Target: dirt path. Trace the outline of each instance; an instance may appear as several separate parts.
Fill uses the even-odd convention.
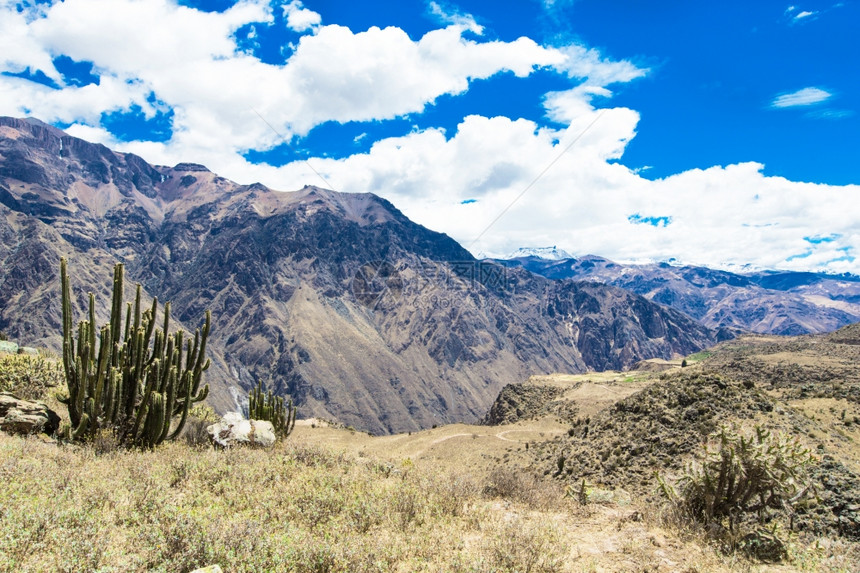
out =
[[[454,434],[436,439],[430,442],[430,445],[435,445],[443,442],[453,438],[460,437],[475,436],[478,434],[470,433],[457,433],[459,434]]]

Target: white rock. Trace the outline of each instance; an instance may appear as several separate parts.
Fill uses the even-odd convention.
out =
[[[222,568],[218,565],[211,565],[206,567],[204,567],[193,571],[190,573],[223,573]]]
[[[276,439],[272,423],[268,421],[252,420],[244,419],[239,412],[229,412],[218,423],[208,426],[207,430],[213,442],[223,447],[229,447],[236,444],[267,448],[272,446]]]

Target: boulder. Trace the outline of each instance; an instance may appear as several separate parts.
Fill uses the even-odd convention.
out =
[[[210,438],[214,443],[223,447],[229,447],[236,444],[267,448],[272,446],[276,439],[272,422],[266,421],[244,419],[240,413],[230,412],[223,417],[220,422],[207,427]]]
[[[17,354],[19,348],[17,343],[9,341],[0,341],[0,352],[4,352],[12,354]]]
[[[44,433],[52,435],[59,429],[60,417],[43,403],[19,399],[11,393],[3,392],[0,396],[0,429],[8,433],[23,434],[31,434]]]
[[[39,350],[33,347],[19,346],[17,351],[19,355],[38,356],[39,354]]]

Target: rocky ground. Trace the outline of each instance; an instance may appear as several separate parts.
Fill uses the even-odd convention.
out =
[[[758,424],[774,432],[798,437],[818,458],[810,473],[818,501],[798,510],[793,526],[798,530],[860,542],[860,409],[857,397],[860,390],[860,370],[857,366],[860,355],[860,329],[855,324],[829,335],[796,337],[748,336],[720,344],[709,352],[706,360],[659,374],[654,383],[591,416],[577,416],[567,434],[534,448],[534,469],[575,484],[583,479],[600,487],[627,491],[655,501],[659,498],[654,472],[677,477],[713,431],[724,425],[748,430]]]

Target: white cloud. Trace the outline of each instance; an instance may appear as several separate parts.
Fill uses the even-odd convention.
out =
[[[457,94],[467,91],[470,80],[490,77],[502,71],[510,71],[521,77],[527,76],[538,66],[553,65],[563,58],[557,51],[545,48],[524,37],[512,42],[476,42],[462,39],[462,29],[454,26],[429,32],[415,42],[402,29],[391,27],[381,29],[373,27],[364,32],[354,33],[346,27],[330,25],[320,28],[316,35],[303,37],[284,70],[288,84],[301,86],[301,94],[296,99],[289,121],[292,132],[305,133],[314,126],[327,121],[365,121],[377,119],[389,119],[421,111],[443,94]]]
[[[300,0],[293,0],[282,8],[287,19],[287,24],[289,28],[297,32],[302,32],[314,29],[321,24],[322,19],[320,14],[305,8]]]
[[[69,135],[95,143],[99,143],[113,149],[117,148],[121,143],[109,132],[104,128],[81,124],[73,124],[64,130]]]
[[[779,108],[783,108],[805,106],[821,103],[830,98],[832,94],[822,89],[815,87],[807,87],[794,92],[782,94],[774,98],[770,107]]]
[[[97,124],[103,111],[126,109],[136,103],[149,113],[154,113],[154,107],[146,100],[149,90],[143,83],[125,81],[112,76],[103,76],[99,85],[91,84],[83,87],[73,86],[59,90],[17,78],[3,78],[0,82],[0,107],[5,115],[31,115],[48,122],[77,123]]]
[[[801,10],[796,6],[792,5],[785,10],[784,14],[787,18],[789,25],[801,24],[815,19],[822,13],[818,11]],[[841,6],[837,4],[825,10],[826,12]]]
[[[32,71],[41,70],[50,78],[58,83],[62,83],[62,79],[59,73],[54,68],[49,50],[34,35],[29,23],[44,14],[44,6],[33,7],[18,12],[16,3],[7,0],[0,3],[0,69],[14,73],[24,72],[28,68]]]
[[[431,1],[428,6],[429,12],[441,23],[447,25],[452,25],[472,32],[479,35],[483,33],[483,27],[478,25],[474,17],[470,14],[465,14],[451,7],[443,5],[435,1]]]
[[[369,152],[342,159],[311,159],[312,164],[338,191],[371,191],[389,199],[408,216],[429,227],[447,233],[475,253],[502,256],[522,246],[554,244],[578,256],[595,253],[621,261],[667,260],[670,256],[687,263],[730,268],[751,264],[763,268],[859,272],[860,263],[846,259],[860,253],[860,235],[855,226],[860,217],[859,186],[834,186],[794,182],[764,175],[760,164],[750,163],[690,171],[652,182],[620,164],[608,162],[634,133],[639,114],[626,109],[606,109],[587,134],[568,149],[568,145],[602,110],[592,109],[576,119],[576,127],[565,130],[542,129],[530,121],[472,116],[465,118],[453,135],[432,129],[378,142]],[[254,176],[290,190],[306,183],[323,184],[304,162],[297,162],[281,168],[266,168]],[[630,216],[638,213],[642,217],[669,217],[672,222],[655,226],[630,222]],[[812,246],[802,238],[819,235],[839,235],[833,241]],[[517,201],[517,197],[556,159],[548,171]],[[809,257],[792,259],[792,255],[811,250]],[[509,209],[496,223],[492,222],[504,209]]]
[[[596,106],[612,95],[608,87],[629,82],[648,72],[631,62],[611,60],[585,46],[546,47],[524,37],[512,42],[480,41],[466,35],[469,19],[441,6],[442,15],[465,18],[413,40],[401,28],[373,28],[360,32],[326,24],[296,1],[287,6],[288,26],[313,33],[303,36],[284,65],[270,65],[238,49],[233,33],[247,24],[272,22],[271,6],[262,0],[246,0],[225,13],[204,13],[164,0],[71,0],[19,14],[11,3],[0,0],[0,70],[40,69],[63,88],[54,89],[18,78],[0,76],[0,115],[34,115],[46,121],[70,123],[69,133],[137,154],[159,165],[193,160],[241,183],[260,181],[276,189],[291,190],[308,183],[325,185],[314,169],[340,191],[377,192],[418,222],[450,235],[475,252],[503,255],[523,246],[556,245],[577,255],[594,253],[622,260],[667,259],[710,265],[754,264],[764,267],[860,272],[860,264],[843,258],[860,253],[858,186],[806,185],[763,175],[761,165],[751,163],[691,171],[651,182],[616,161],[635,134],[640,115],[632,109]],[[545,95],[547,115],[565,128],[547,128],[528,120],[470,115],[453,130],[427,129],[375,142],[368,152],[337,160],[315,158],[278,167],[250,164],[241,154],[249,149],[264,149],[282,142],[257,113],[288,138],[328,121],[373,121],[418,113],[441,96],[467,92],[471,81],[506,72],[524,78],[538,68],[553,69],[571,78],[571,88]],[[161,107],[150,102],[153,95],[173,111],[173,136],[166,142],[118,142],[100,123],[101,113],[138,106],[151,118]],[[79,61],[92,61],[99,84],[66,87],[50,61],[61,53]],[[831,93],[812,87],[774,98],[772,107],[804,106],[829,100]],[[633,224],[633,216],[672,218],[666,225]],[[812,245],[802,237],[838,235],[833,241]]]
[[[524,37],[512,42],[475,42],[462,38],[463,28],[455,25],[432,31],[415,42],[400,28],[372,29],[357,33],[340,26],[319,26],[316,34],[303,36],[285,65],[273,66],[238,51],[233,33],[246,24],[271,21],[270,6],[262,0],[245,0],[224,13],[207,13],[179,6],[168,0],[68,0],[46,9],[44,16],[28,22],[8,8],[3,8],[13,17],[3,20],[8,36],[27,49],[3,51],[4,69],[16,71],[28,66],[59,79],[49,56],[62,53],[78,61],[91,61],[102,82],[73,94],[66,89],[51,95],[36,84],[0,78],[0,111],[10,115],[32,114],[54,122],[97,124],[102,111],[123,110],[136,103],[150,116],[155,110],[146,98],[151,93],[174,109],[174,137],[168,145],[177,153],[207,153],[212,141],[228,142],[236,151],[273,146],[280,141],[254,113],[259,113],[288,138],[327,121],[363,121],[387,119],[421,111],[440,96],[465,92],[470,81],[508,70],[523,78],[537,67],[559,64],[565,56]],[[294,2],[287,9],[309,21],[313,18]],[[118,90],[114,84],[129,83],[127,88]],[[70,108],[68,99],[81,102]]]
[[[559,50],[565,56],[564,61],[554,67],[559,70],[567,73],[570,77],[583,79],[590,85],[605,86],[615,83],[626,83],[638,78],[642,77],[648,73],[648,68],[640,68],[631,62],[625,60],[613,61],[603,57],[599,51],[576,44],[572,44]]]

